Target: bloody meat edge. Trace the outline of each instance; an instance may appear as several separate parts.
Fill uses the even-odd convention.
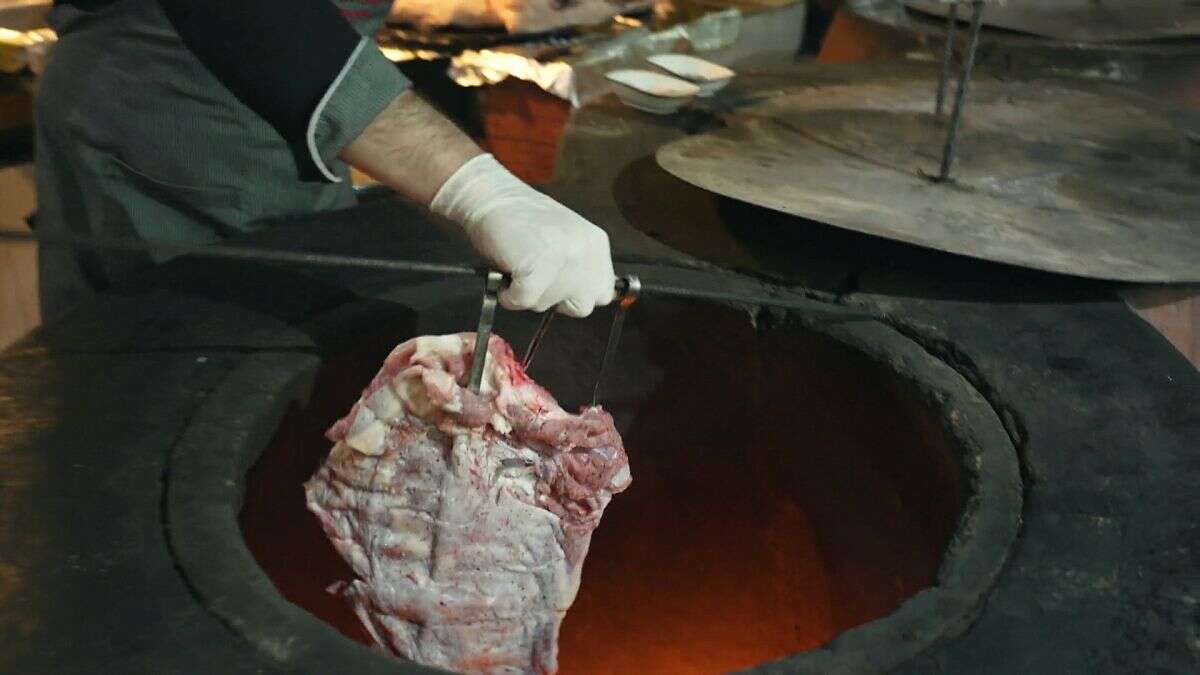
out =
[[[332,426],[327,435],[335,444],[326,462],[305,485],[309,509],[318,516],[325,533],[359,578],[330,587],[350,599],[360,619],[381,648],[421,663],[469,673],[554,673],[557,669],[557,640],[561,620],[574,599],[592,533],[612,495],[631,484],[627,457],[610,415],[597,406],[572,416],[525,374],[502,338],[491,337],[480,396],[463,387],[473,350],[475,334],[417,337],[398,346],[347,416]]]

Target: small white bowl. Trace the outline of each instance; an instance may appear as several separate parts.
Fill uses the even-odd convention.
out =
[[[679,78],[690,82],[698,86],[700,90],[697,96],[704,97],[710,97],[730,82],[735,75],[734,71],[728,68],[693,56],[681,54],[658,54],[646,58],[650,63]]]
[[[637,109],[656,114],[663,115],[675,112],[695,97],[701,91],[698,86],[681,79],[646,70],[622,69],[606,73],[605,77],[616,85],[615,90],[619,98],[626,104]]]

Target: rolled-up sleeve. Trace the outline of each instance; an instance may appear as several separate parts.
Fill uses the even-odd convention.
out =
[[[293,151],[302,180],[341,181],[333,167],[341,149],[359,135],[389,102],[409,87],[409,82],[369,39],[360,35],[330,0],[208,0],[159,0],[164,12],[189,50],[243,103],[274,127]]]
[[[409,81],[401,75],[393,63],[386,59],[370,38],[363,37],[312,113],[306,133],[306,144],[314,164],[327,180],[336,182],[341,180],[330,168],[342,149],[357,137],[392,101],[409,87]]]

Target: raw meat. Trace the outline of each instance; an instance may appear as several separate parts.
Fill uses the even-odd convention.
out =
[[[460,28],[503,27],[510,33],[531,33],[547,31],[569,26],[593,24],[606,20],[618,14],[647,8],[651,4],[650,0],[395,0],[391,12],[392,20],[413,24],[427,28],[445,26],[455,26]]]
[[[396,347],[355,406],[326,434],[335,444],[326,462],[305,486],[309,507],[358,578],[330,588],[349,597],[360,619],[383,649],[418,662],[468,673],[555,673],[559,625],[576,594],[590,538],[613,494],[625,489],[631,481],[626,454],[609,414],[594,406],[574,416],[562,410],[548,392],[528,378],[502,338],[491,338],[480,396],[463,387],[473,350],[474,333],[412,339]]]

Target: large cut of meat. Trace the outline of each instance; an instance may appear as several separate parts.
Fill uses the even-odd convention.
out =
[[[316,514],[330,540],[359,578],[331,587],[351,600],[357,615],[382,648],[418,662],[469,673],[554,673],[556,669],[559,624],[575,597],[590,538],[613,494],[626,488],[631,480],[626,454],[609,414],[594,406],[575,416],[563,410],[547,391],[528,378],[503,339],[491,338],[480,396],[463,387],[472,357],[475,334],[415,338],[396,347],[351,411],[327,432],[334,446],[326,462],[305,486],[310,510]]]
[[[510,34],[543,32],[569,26],[591,24],[606,20],[618,14],[647,8],[652,4],[652,0],[395,0],[391,12],[391,19],[428,28],[432,27],[453,26],[461,28],[504,27]]]

